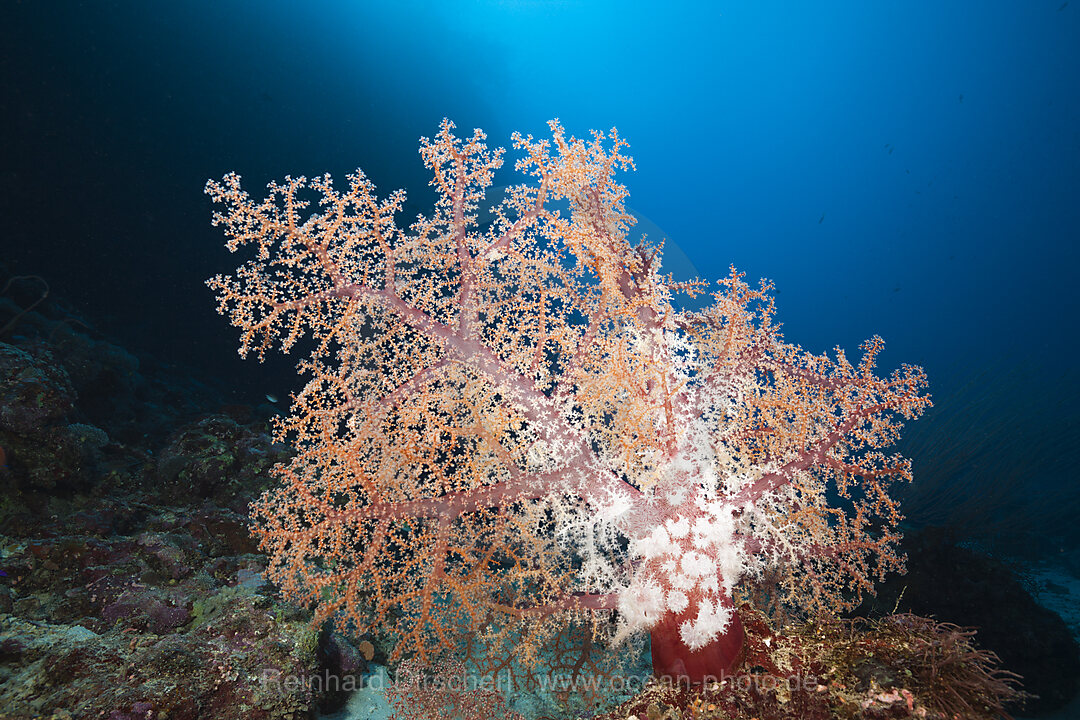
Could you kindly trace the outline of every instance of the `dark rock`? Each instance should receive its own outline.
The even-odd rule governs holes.
[[[43,349],[33,355],[6,343],[0,343],[0,429],[23,435],[34,433],[51,424],[59,421],[72,410],[76,393],[65,370],[56,364],[51,354]]]

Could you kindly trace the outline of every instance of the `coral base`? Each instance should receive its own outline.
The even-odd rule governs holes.
[[[669,614],[651,629],[653,671],[655,676],[670,682],[698,684],[731,674],[741,661],[745,635],[742,623],[737,613],[733,613],[732,620],[725,632],[704,648],[692,650],[682,641],[678,626],[689,618],[688,613],[681,615]]]

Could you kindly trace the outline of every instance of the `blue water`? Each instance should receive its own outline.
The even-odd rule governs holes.
[[[1080,211],[1080,2],[985,0],[882,2],[418,2],[280,2],[150,3],[4,3],[0,10],[0,122],[4,149],[0,166],[1,262],[9,273],[41,274],[95,326],[137,348],[230,382],[240,403],[296,389],[292,359],[275,359],[258,368],[236,360],[234,333],[216,315],[203,279],[235,267],[210,224],[204,181],[235,169],[252,189],[288,173],[338,175],[361,166],[383,191],[410,190],[405,224],[432,198],[416,146],[446,116],[461,128],[484,127],[492,143],[506,145],[513,130],[543,134],[552,116],[577,135],[614,126],[629,140],[638,170],[626,176],[631,206],[656,239],[666,237],[675,274],[717,278],[733,263],[750,277],[772,278],[787,339],[819,352],[881,334],[889,344],[882,365],[924,364],[940,414],[956,417],[955,447],[997,453],[980,465],[976,482],[1001,486],[1010,503],[1023,501],[1041,540],[1025,548],[1077,557],[1077,503],[1078,302],[1075,281]],[[916,473],[934,464],[913,446]],[[928,472],[925,484],[959,482]],[[975,400],[990,410],[964,416]]]

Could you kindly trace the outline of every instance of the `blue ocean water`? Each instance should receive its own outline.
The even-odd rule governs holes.
[[[854,355],[861,340],[878,333],[888,341],[883,368],[910,362],[926,367],[936,407],[906,442],[915,465],[911,523],[955,525],[962,536],[1039,567],[1080,575],[1077,320],[1076,272],[1080,214],[1080,3],[1058,0],[864,3],[480,1],[148,3],[133,1],[55,4],[10,1],[0,8],[0,139],[0,215],[4,222],[0,260],[8,274],[41,274],[83,316],[123,343],[228,383],[236,403],[257,403],[267,393],[284,396],[298,386],[291,359],[273,358],[259,368],[234,359],[235,334],[216,316],[203,279],[234,267],[210,223],[203,183],[235,169],[252,188],[288,174],[345,174],[360,166],[383,192],[410,191],[405,221],[428,207],[432,195],[415,147],[446,116],[463,129],[484,127],[492,144],[507,145],[514,130],[542,135],[554,116],[576,135],[617,126],[638,166],[625,177],[632,207],[653,239],[664,238],[675,275],[718,278],[733,264],[750,277],[775,281],[779,316],[788,339],[818,353],[840,345]],[[1075,594],[1059,605],[1080,607]]]

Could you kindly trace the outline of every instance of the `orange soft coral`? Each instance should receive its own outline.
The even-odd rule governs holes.
[[[861,362],[810,354],[784,342],[774,322],[770,285],[751,287],[732,269],[700,313],[675,310],[672,294],[702,292],[702,283],[679,284],[660,274],[660,248],[628,243],[627,191],[614,177],[633,163],[616,131],[580,141],[551,122],[552,139],[513,136],[523,183],[508,188],[503,199],[486,198],[504,151],[487,149],[482,131],[460,139],[446,120],[433,140],[421,139],[421,154],[439,197],[435,209],[405,230],[395,224],[404,193],[377,199],[372,183],[358,171],[341,190],[327,177],[271,184],[265,200],[251,199],[235,174],[207,185],[231,251],[252,246],[256,255],[232,276],[211,279],[221,310],[241,332],[241,354],[266,352],[276,341],[286,351],[310,333],[310,357],[299,366],[309,379],[278,432],[297,447],[297,457],[277,470],[279,484],[254,505],[254,529],[270,559],[269,575],[289,596],[356,632],[386,632],[398,639],[393,655],[427,656],[476,632],[511,640],[527,663],[540,643],[576,618],[604,619],[619,608],[619,636],[677,621],[675,661],[656,670],[678,671],[679,653],[705,651],[715,642],[734,646],[695,677],[735,661],[737,621],[731,599],[740,579],[782,567],[786,593],[805,606],[841,608],[901,561],[894,552],[899,511],[887,492],[891,480],[910,478],[909,462],[881,451],[895,441],[903,419],[917,417],[929,403],[922,370],[908,365],[884,379],[874,374],[881,339],[867,341]],[[493,203],[489,223],[477,220],[486,203]]]

